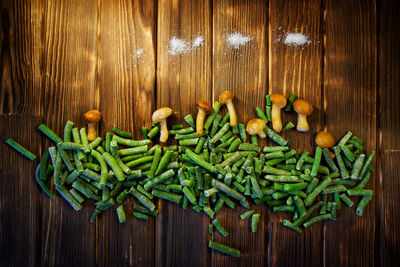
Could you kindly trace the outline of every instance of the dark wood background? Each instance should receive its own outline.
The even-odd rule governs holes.
[[[1,62],[0,119],[0,266],[303,266],[389,266],[400,262],[400,176],[400,100],[400,10],[398,1],[348,0],[271,1],[219,0],[48,0],[2,0],[1,4],[0,51]],[[49,143],[36,129],[42,121],[60,133],[68,118],[80,126],[84,125],[82,113],[91,108],[100,109],[103,115],[101,126],[102,135],[116,124],[140,137],[140,127],[150,125],[150,114],[157,107],[169,105],[177,112],[177,120],[181,120],[185,114],[196,112],[196,99],[214,101],[223,90],[232,90],[237,97],[235,102],[241,122],[255,116],[253,109],[257,104],[263,106],[265,94],[278,92],[288,96],[292,91],[314,104],[315,110],[310,118],[312,130],[304,135],[294,131],[283,134],[300,150],[312,150],[314,133],[327,128],[337,139],[348,130],[365,140],[366,151],[378,151],[373,164],[376,170],[367,187],[374,189],[374,196],[363,217],[356,216],[354,209],[344,208],[339,211],[338,220],[316,224],[300,235],[283,227],[281,221],[286,215],[274,213],[265,206],[259,205],[254,208],[262,214],[260,230],[255,234],[250,231],[248,223],[239,219],[242,207],[232,210],[224,208],[217,216],[231,234],[225,239],[219,235],[209,236],[207,227],[209,220],[206,216],[164,201],[158,201],[160,215],[147,221],[135,220],[130,213],[126,224],[119,224],[114,210],[110,209],[95,223],[88,223],[93,204],[88,203],[77,213],[58,195],[53,201],[40,192],[34,178],[35,162],[28,161],[5,145],[5,139],[11,136],[40,156]],[[174,56],[166,54],[170,37],[194,38],[198,34],[204,35],[206,44],[190,54]],[[303,49],[295,49],[273,41],[284,31],[300,31],[308,34],[313,43]],[[253,42],[237,51],[227,48],[223,35],[235,30],[254,36]],[[241,249],[243,256],[239,259],[212,252],[206,245],[210,238]],[[145,51],[139,62],[130,55],[139,47]],[[287,115],[284,120],[295,119]]]

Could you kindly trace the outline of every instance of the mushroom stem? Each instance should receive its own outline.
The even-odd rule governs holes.
[[[271,114],[272,120],[273,130],[276,132],[281,132],[282,128],[281,113],[281,109],[278,105],[274,104],[273,103],[272,108]]]
[[[237,125],[237,119],[235,110],[234,106],[232,102],[232,100],[228,100],[230,101],[227,101],[226,106],[227,106],[230,117],[230,124],[232,127]]]
[[[266,135],[264,131],[260,131],[258,134],[260,138],[264,139],[265,137],[266,139]]]
[[[197,136],[202,136],[203,132],[203,127],[205,118],[205,114],[206,114],[204,110],[200,108],[199,109],[198,114],[196,120],[196,128]]]
[[[97,123],[88,123],[88,133],[87,135],[88,141],[93,141],[97,136]]]
[[[160,122],[161,129],[160,132],[160,142],[164,142],[163,143],[167,141],[168,137],[168,132],[167,123],[166,119],[162,120]]]
[[[301,132],[305,132],[309,131],[309,126],[307,120],[307,116],[302,114],[298,114],[298,119],[297,130]]]

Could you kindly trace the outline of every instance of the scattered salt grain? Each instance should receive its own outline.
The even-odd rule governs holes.
[[[143,55],[143,49],[138,49],[136,52],[136,57],[139,58]]]
[[[309,45],[311,42],[306,35],[305,35],[301,33],[287,33],[283,43],[289,46],[298,46]]]
[[[195,48],[196,48],[203,45],[204,43],[204,38],[203,36],[199,36],[195,38],[192,43],[192,47]]]
[[[202,36],[197,36],[191,43],[188,41],[175,37],[171,38],[169,42],[169,47],[168,54],[173,55],[185,54],[189,52],[197,50],[197,48],[203,45],[204,45],[204,37]]]
[[[244,35],[240,33],[236,32],[234,33],[229,34],[226,36],[226,40],[229,45],[235,49],[239,49],[241,46],[245,45],[253,39],[252,37],[248,35]]]

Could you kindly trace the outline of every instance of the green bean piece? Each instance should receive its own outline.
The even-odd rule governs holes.
[[[322,148],[318,146],[316,148],[314,160],[311,170],[310,176],[312,177],[316,177],[318,172],[318,168],[320,165],[321,158],[322,154]]]
[[[148,190],[157,184],[161,183],[165,181],[169,178],[173,176],[175,174],[173,170],[168,170],[157,176],[153,179],[145,183],[144,188],[146,190]]]
[[[320,182],[309,195],[305,198],[304,202],[306,206],[309,206],[318,195],[319,194],[328,186],[329,186],[332,181],[330,178],[326,178]]]
[[[96,221],[97,216],[100,215],[101,211],[96,208],[95,209],[92,214],[91,213],[90,220],[88,220],[92,223]]]
[[[84,149],[88,151],[90,150],[89,146],[89,142],[87,138],[87,135],[86,128],[81,128],[79,132],[80,133],[80,137],[82,145],[86,148]]]
[[[216,187],[217,189],[234,198],[240,201],[244,201],[247,199],[239,192],[238,192],[232,188],[223,183],[220,182],[214,179],[212,181],[212,185]]]
[[[214,207],[214,212],[216,213],[222,208],[224,204],[224,200],[220,198],[219,198]]]
[[[267,153],[274,152],[283,151],[281,152],[287,151],[290,149],[286,146],[264,146],[263,151],[263,152]]]
[[[210,207],[211,206],[207,206],[207,205],[203,207],[203,211],[211,218],[214,218],[212,217],[216,214],[215,213]]]
[[[308,184],[309,183],[303,182],[299,182],[301,183],[285,184],[283,185],[283,189],[284,191],[288,191],[301,190],[306,188]]]
[[[43,154],[40,163],[39,174],[38,178],[45,182],[47,181],[47,170],[49,155],[49,151],[47,150],[45,150]]]
[[[122,156],[138,155],[136,154],[146,153],[146,155],[150,155],[153,153],[149,153],[149,151],[147,145],[143,145],[145,146],[140,146],[129,148],[123,149],[119,149],[118,151],[118,155],[124,157]],[[157,147],[158,145],[154,146]]]
[[[110,153],[106,152],[103,155],[104,159],[108,165],[113,171],[115,176],[118,180],[119,181],[124,181],[125,179],[125,175],[122,170],[117,161]]]
[[[169,162],[172,154],[173,154],[173,151],[166,151],[166,152],[161,159],[156,170],[155,175],[158,175],[165,169]]]
[[[201,137],[198,141],[194,151],[197,154],[199,154],[201,151],[203,147],[206,140],[204,137]]]
[[[81,174],[88,178],[97,182],[100,182],[101,178],[101,176],[95,172],[89,169],[86,169],[82,171]]]
[[[196,205],[197,205],[197,202],[195,194],[187,187],[184,187],[183,190],[183,192],[185,196],[190,202],[191,204]]]
[[[363,153],[358,156],[353,165],[352,171],[351,172],[351,176],[349,176],[353,179],[359,179],[359,175],[365,159],[365,153],[364,155]]]
[[[204,129],[208,129],[210,127],[218,113],[220,109],[221,105],[222,104],[217,101],[215,103],[214,101],[213,109],[212,113],[208,116],[204,123]]]
[[[229,123],[225,123],[225,125],[211,138],[209,142],[213,143],[213,144],[220,140],[223,135],[229,130],[230,125]]]
[[[62,163],[63,163],[60,153],[57,153],[56,159],[54,167],[53,178],[54,179],[53,181],[55,185],[59,185],[59,178],[61,174]]]
[[[58,153],[59,153],[62,159],[68,170],[69,171],[71,172],[72,171],[75,169],[73,164],[71,162],[69,156],[61,147],[62,142],[57,144],[58,149]]]
[[[254,214],[254,210],[249,210],[245,212],[240,215],[241,219],[244,220],[249,218]]]
[[[261,108],[257,106],[255,109],[256,113],[257,113],[258,117],[266,122],[268,122],[268,120],[264,112]]]
[[[340,147],[341,146],[346,144],[352,135],[352,132],[348,131],[339,141],[336,146]]]
[[[40,188],[44,191],[47,196],[53,199],[54,197],[54,195],[47,186],[46,187],[45,181],[40,178],[40,174],[41,164],[39,164],[36,169],[36,180]]]
[[[83,208],[82,207],[82,206],[64,186],[56,186],[56,189],[59,193],[74,209],[74,210],[78,211]]]
[[[330,213],[331,217],[331,218],[329,219],[336,220],[337,216],[336,212],[339,208],[338,209],[337,204],[336,202],[332,202],[331,209],[330,208],[331,215]]]
[[[91,150],[96,149],[97,145],[98,147],[102,141],[102,138],[100,137],[96,137],[89,145],[89,147]],[[88,150],[87,152],[89,152]]]
[[[220,122],[219,125],[219,127],[223,127],[228,121],[230,119],[230,115],[229,112],[227,112]]]
[[[126,222],[126,216],[125,212],[123,208],[123,205],[119,205],[116,210],[118,217],[119,222],[122,223]]]
[[[348,189],[347,191],[348,195],[353,196],[372,196],[373,192],[372,190],[368,189],[362,189],[355,188],[351,189]]]
[[[64,130],[64,134],[63,136],[64,142],[71,142],[71,137],[72,129],[74,125],[74,123],[72,121],[68,120],[65,125]]]
[[[153,189],[151,194],[156,197],[157,197],[170,201],[177,203],[179,203],[182,198],[182,195],[174,194],[176,193],[165,192],[157,189]]]
[[[101,170],[101,168],[99,164],[86,162],[81,164],[83,165],[83,167],[97,172]]]
[[[261,198],[263,197],[263,193],[258,183],[257,179],[254,175],[250,175],[250,179],[251,185],[255,195],[257,198]]]
[[[170,135],[183,134],[189,134],[194,132],[194,128],[192,127],[187,127],[187,128],[176,130],[170,130],[169,133]]]
[[[328,149],[326,148],[324,148],[323,151],[323,153],[325,160],[329,167],[333,172],[337,172],[339,171],[336,165],[333,160],[331,155]]]
[[[273,151],[275,152],[270,152],[265,154],[266,159],[271,159],[284,157],[284,153],[281,151]]]
[[[252,215],[251,224],[251,230],[253,233],[257,232],[259,220],[260,218],[260,214],[257,213]]]
[[[152,211],[156,208],[155,207],[154,203],[149,200],[146,196],[142,194],[133,187],[131,187],[129,191],[129,193],[135,197],[140,203],[151,211]]]
[[[370,178],[370,172],[367,172],[362,179],[354,188],[355,189],[363,189],[369,180]]]
[[[175,137],[176,141],[177,140],[194,139],[198,137],[196,132],[192,133],[186,134],[176,134]],[[207,132],[207,130],[203,132],[202,136],[206,136]]]
[[[312,214],[312,213],[323,205],[323,203],[324,202],[320,201],[318,202],[312,206],[307,210],[305,215],[304,216],[299,218],[293,222],[293,226],[294,225],[298,227],[299,226],[309,218]]]
[[[124,190],[118,195],[116,199],[117,199],[117,201],[119,204],[123,202],[125,200],[129,193],[127,189]]]
[[[198,165],[207,170],[210,172],[214,173],[216,170],[215,166],[212,165],[206,161],[200,156],[195,153],[189,149],[186,149],[185,154]]]
[[[44,124],[40,124],[40,126],[38,128],[39,130],[56,143],[62,142],[63,140],[53,131]]]
[[[296,99],[297,99],[297,95],[293,93],[289,96],[288,102],[287,100],[287,105],[286,105],[284,110],[288,112],[292,110],[293,104]]]
[[[285,175],[265,175],[265,179],[269,181],[276,182],[281,182],[285,183],[290,182],[303,182],[303,180],[297,176]]]
[[[345,206],[352,207],[354,203],[353,202],[345,193],[341,193],[343,194],[340,194],[340,199],[347,205]]]
[[[194,139],[189,139],[179,140],[179,144],[182,146],[192,146],[197,145],[199,138],[192,138]]]
[[[364,196],[363,196],[358,205],[356,209],[356,213],[358,216],[362,216],[365,208],[371,199],[373,197],[366,195]]]
[[[286,159],[285,164],[287,165],[296,164],[297,162],[296,158],[295,157],[291,157],[293,158]]]
[[[96,152],[97,150],[100,154],[104,154],[105,152],[105,150],[100,146],[99,145],[96,149]],[[88,160],[90,162],[92,162],[92,158],[90,154]]]
[[[97,151],[96,150],[92,150],[91,153],[92,156],[96,159],[100,166],[101,173],[100,177],[101,176],[100,182],[99,184],[100,188],[104,188],[106,184],[109,177],[108,173],[108,169],[107,164],[105,160],[101,154]]]
[[[154,178],[156,170],[160,161],[161,157],[161,147],[159,146],[157,146],[155,150],[153,159],[151,167],[149,172],[147,176],[151,178]]]
[[[347,190],[348,189],[344,186],[340,184],[338,185],[332,185],[325,188],[322,192],[324,194],[330,194],[338,192],[346,192]]]
[[[132,134],[128,132],[122,130],[115,125],[114,126],[112,129],[113,132],[117,135],[124,138],[132,138]]]
[[[218,196],[223,200],[226,205],[232,209],[236,208],[235,207],[235,204],[228,196],[221,192],[218,192]]]
[[[210,137],[213,137],[217,131],[218,129],[219,124],[221,120],[221,116],[220,115],[216,115],[214,120],[213,121],[211,130],[209,134]]]
[[[146,220],[150,217],[149,216],[145,214],[140,212],[134,211],[133,213],[134,217],[135,217],[142,220]]]
[[[297,162],[296,166],[296,170],[299,170],[300,171],[302,166],[303,166],[304,163],[306,158],[307,158],[308,154],[307,150],[306,152],[305,150],[301,155],[298,161]]]
[[[183,129],[184,125],[183,127],[183,124],[174,124],[176,125],[172,125],[171,129],[174,130],[178,130]],[[146,139],[145,137],[144,139]]]
[[[156,209],[152,211],[148,210],[146,207],[136,204],[134,204],[133,209],[139,212],[156,217],[158,214],[158,210]]]
[[[333,147],[333,148],[336,158],[337,163],[338,163],[342,179],[346,179],[350,177],[347,170],[340,153],[340,147],[336,146],[337,147]]]
[[[238,124],[239,129],[239,133],[240,137],[244,143],[245,141],[246,143],[247,138],[247,134],[246,132],[245,125],[243,124]]]
[[[289,171],[276,168],[272,167],[267,165],[268,166],[266,166],[262,169],[262,173],[264,173],[276,175],[283,175],[290,176],[290,172]]]
[[[296,127],[295,126],[292,122],[291,122],[289,122],[286,124],[285,125],[282,129],[282,132],[284,132],[288,130],[290,130]]]
[[[73,140],[75,143],[81,144],[81,141],[78,128],[72,128],[72,132],[71,130],[72,134]]]
[[[288,143],[288,141],[283,138],[275,132],[270,128],[267,126],[264,127],[264,132],[266,133],[269,138],[278,144],[282,146],[286,146]]]
[[[110,192],[108,188],[106,186],[102,191],[102,200],[106,200],[110,198]]]
[[[130,147],[134,147],[145,146],[149,144],[150,144],[151,141],[149,139],[143,140],[134,140],[125,138],[115,135],[114,135],[112,139],[113,140],[115,140],[118,144],[123,145]]]
[[[6,144],[7,144],[13,148],[24,156],[31,160],[33,160],[37,157],[33,153],[28,150],[11,138],[9,138],[6,140]]]
[[[284,226],[289,228],[290,229],[299,233],[302,233],[302,230],[298,227],[296,226],[288,220],[284,219],[283,222],[283,224]]]
[[[218,231],[219,232],[225,237],[229,234],[228,233],[218,221],[219,220],[215,219],[213,220],[213,224]]]
[[[64,142],[62,143],[58,143],[60,144],[59,146],[64,150],[71,150],[82,151],[86,153],[88,153],[90,150],[86,148],[86,147],[81,144],[80,144],[73,142]]]
[[[291,205],[282,205],[278,206],[274,206],[273,209],[274,212],[283,211],[290,212],[294,212],[295,208],[295,206]]]
[[[221,142],[224,143],[232,136],[232,132],[231,131],[227,131],[220,139]]]
[[[194,128],[195,128],[195,123],[192,115],[190,114],[189,114],[185,116],[184,119],[187,123],[189,125]]]
[[[354,154],[351,151],[348,146],[344,145],[343,144],[340,148],[341,150],[345,156],[350,162],[354,162],[355,158]]]
[[[159,133],[161,128],[159,124],[158,124],[152,128],[149,132],[148,134],[148,138],[152,139],[153,138]]]
[[[77,190],[74,189],[76,188],[73,188],[69,190],[70,194],[81,204],[83,203],[85,199],[83,198]]]
[[[331,219],[331,214],[321,214],[323,215],[319,215],[312,218],[304,223],[303,224],[304,227],[307,228],[311,226],[313,224],[320,221],[327,219]]]
[[[312,179],[308,186],[307,185],[306,193],[309,194],[312,192],[317,185],[319,181],[317,178],[312,178]]]
[[[223,253],[229,255],[236,257],[240,257],[240,251],[231,247],[229,247],[225,245],[218,243],[214,241],[210,240],[209,243],[209,247],[213,249]]]
[[[136,189],[142,194],[148,198],[151,199],[153,199],[153,196],[147,191],[139,184],[140,185],[137,185]]]
[[[249,151],[253,151],[258,152],[260,151],[260,147],[257,146],[259,145],[255,145],[250,143],[241,143],[238,148],[240,150]]]
[[[272,106],[267,105],[265,108],[266,118],[267,116],[268,121],[272,121]]]
[[[375,155],[375,151],[372,151],[366,159],[360,172],[359,177],[364,177],[364,176],[367,171],[368,166],[370,165]]]

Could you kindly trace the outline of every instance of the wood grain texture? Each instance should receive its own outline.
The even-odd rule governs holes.
[[[400,139],[395,137],[400,135],[400,118],[398,108],[400,101],[400,61],[395,59],[400,59],[400,36],[397,31],[395,25],[400,25],[400,18],[397,14],[400,9],[400,3],[397,1],[379,1],[379,15],[378,28],[379,26],[378,45],[379,49],[378,53],[379,67],[379,87],[378,102],[380,118],[379,123],[381,150],[390,149],[400,149]]]
[[[41,28],[43,17],[43,2],[40,0],[32,1],[1,1],[0,6],[1,13],[0,44],[0,114],[9,113],[25,113],[33,115],[43,113],[43,102],[41,68],[42,33]]]
[[[36,183],[35,175],[36,165],[40,162],[37,160],[31,161],[26,158],[4,143],[8,137],[11,137],[36,155],[39,155],[40,149],[40,137],[36,130],[39,120],[37,116],[23,115],[0,115],[0,148],[3,159],[0,162],[0,256],[0,266],[40,266],[41,258],[40,252],[41,248],[40,242],[41,238],[41,195],[40,190]]]
[[[267,23],[268,7],[265,1],[213,1],[213,96],[216,101],[223,91],[232,91],[235,96],[233,102],[237,111],[239,122],[246,123],[249,119],[257,117],[253,109],[258,105],[263,107],[267,90],[267,70],[268,66],[267,41]],[[261,214],[259,225],[259,229],[256,233],[252,233],[250,227],[250,221],[242,221],[239,216],[244,211],[237,202],[235,210],[224,207],[216,216],[219,222],[229,231],[229,235],[225,238],[218,233],[214,233],[213,240],[241,250],[241,259],[230,257],[217,252],[213,252],[213,266],[265,266],[267,262],[267,233],[268,229],[266,221],[268,217],[267,208],[263,205],[254,206],[256,212]],[[226,39],[227,35],[236,31],[253,38],[249,43],[237,49],[228,46]],[[222,114],[226,113],[226,108],[222,108]]]
[[[324,41],[325,52],[324,61],[324,105],[327,129],[337,140],[349,130],[364,140],[364,150],[368,153],[376,149],[376,73],[377,69],[376,54],[376,9],[374,1],[328,1],[326,5],[324,25],[325,32]],[[374,260],[378,258],[379,253],[375,246],[376,242],[376,214],[377,208],[375,200],[380,197],[377,193],[361,218],[356,215],[354,209],[343,208],[338,213],[337,223],[327,222],[325,232],[325,263],[330,266],[347,265],[358,265],[367,266],[374,265]],[[376,174],[372,174],[369,188],[378,193],[377,186]],[[351,255],[364,255],[363,257],[355,257]]]
[[[398,224],[400,220],[399,216],[400,212],[397,197],[400,190],[400,183],[399,176],[400,170],[399,166],[400,158],[400,151],[396,150],[394,151],[384,151],[381,158],[382,174],[381,178],[382,184],[382,199],[381,201],[382,205],[380,221],[381,227],[381,241],[380,245],[381,253],[381,260],[380,262],[381,266],[394,266],[399,262],[400,258],[399,252],[400,240],[400,234]]]
[[[196,102],[201,99],[211,103],[211,15],[210,1],[195,1],[161,0],[158,4],[157,53],[157,107],[170,106],[175,111],[175,118],[169,119],[169,123],[179,122],[184,123],[183,117],[191,113],[195,118],[197,114],[197,107]],[[156,221],[156,246],[155,251],[156,259],[156,266],[210,266],[211,262],[210,251],[207,246],[208,238],[208,227],[209,219],[203,212],[197,213],[190,209],[184,211],[180,205],[161,200],[157,202],[160,213]],[[171,38],[176,37],[191,43],[198,36],[203,36],[205,44],[187,53],[174,55],[169,53],[169,42]]]
[[[61,135],[65,123],[68,119],[75,122],[76,128],[85,126],[82,115],[85,111],[94,106],[96,84],[97,30],[97,8],[97,1],[47,1],[45,8],[45,18],[43,28],[45,32],[43,57],[44,63],[43,69],[45,92],[44,122],[57,133]],[[58,194],[54,200],[43,199],[42,251],[42,265],[71,266],[92,266],[96,264],[96,252],[95,225],[88,223],[93,206],[93,201],[86,200],[84,207],[79,213],[74,211],[70,205]]]
[[[154,109],[155,71],[155,14],[153,1],[100,1],[99,10],[100,17],[98,24],[98,76],[99,82],[97,92],[99,96],[99,106],[103,116],[101,131],[103,137],[115,125],[127,131],[132,132],[135,139],[142,139],[141,130],[142,126],[150,127],[151,113]],[[132,214],[133,198],[129,197],[124,202],[124,207],[127,217],[126,223],[120,224],[114,207],[110,209],[100,216],[99,223],[99,266],[154,266],[154,219],[152,218],[144,222],[134,218]]]

